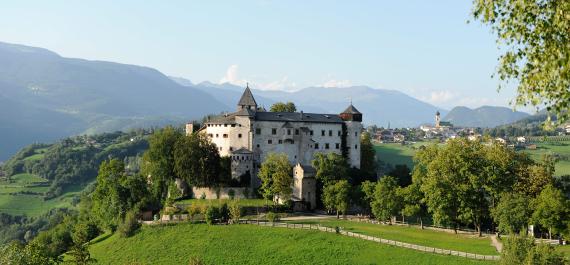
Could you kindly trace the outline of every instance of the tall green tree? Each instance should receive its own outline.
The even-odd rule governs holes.
[[[180,131],[172,127],[168,126],[164,128],[156,131],[149,137],[149,149],[144,153],[143,158],[142,171],[145,176],[149,177],[150,182],[152,187],[152,191],[155,197],[160,200],[165,200],[167,195],[168,184],[176,178],[174,153],[176,144],[183,135]]]
[[[372,144],[370,134],[367,132],[362,132],[360,142],[361,150],[360,148],[361,156],[361,162],[360,167],[361,173],[365,175],[369,179],[376,179],[377,174],[376,173],[377,166],[376,157],[376,153]]]
[[[570,2],[555,0],[504,0],[500,1],[474,0],[473,16],[484,23],[490,25],[497,35],[499,45],[503,46],[504,53],[499,56],[498,77],[505,82],[500,86],[512,81],[518,85],[517,92],[516,104],[525,106],[529,104],[536,106],[547,105],[549,110],[557,113],[559,123],[567,120],[570,116],[570,65]]]
[[[399,195],[398,191],[399,187],[396,181],[392,176],[386,176],[381,178],[376,185],[374,195],[374,200],[371,205],[372,211],[376,218],[383,221],[389,220],[390,224],[392,224],[392,217],[396,216],[401,209],[402,205],[402,199]]]
[[[403,216],[409,216],[407,217],[415,216],[418,220],[422,229],[424,228],[423,223],[423,218],[427,215],[427,211],[425,205],[422,201],[423,197],[423,193],[421,192],[419,184],[413,184],[399,189],[399,195],[402,201],[402,205],[401,212]]]
[[[541,225],[549,230],[549,238],[551,239],[553,233],[563,232],[564,230],[568,228],[569,207],[568,202],[560,190],[557,189],[551,185],[548,185],[534,201],[535,210],[532,216],[532,220],[536,223]]]
[[[83,265],[94,263],[97,261],[92,258],[90,254],[88,248],[88,244],[90,239],[88,233],[89,229],[88,225],[83,223],[78,223],[74,228],[72,236],[73,240],[73,244],[68,254],[71,258],[71,260],[74,264]]]
[[[334,153],[330,153],[326,154],[322,153],[316,153],[312,162],[312,166],[316,169],[316,178],[320,181],[326,186],[330,183],[348,178],[348,170],[349,166],[345,158],[338,154]]]
[[[280,102],[276,102],[278,103],[274,103],[270,108],[270,111],[273,112],[296,112],[297,109],[294,103],[292,102],[285,102],[287,103]]]
[[[345,215],[347,210],[349,206],[351,186],[347,180],[339,180],[329,184],[324,188],[322,196],[323,203],[325,207],[329,210],[336,210],[337,219],[339,219],[341,213]]]
[[[492,209],[491,214],[500,231],[504,233],[519,233],[525,231],[530,222],[530,217],[533,212],[531,207],[529,207],[530,203],[530,199],[523,194],[515,193],[504,193],[501,197],[500,202]]]
[[[260,190],[263,196],[267,200],[272,200],[275,202],[275,197],[285,201],[290,199],[292,192],[293,177],[292,174],[292,167],[286,154],[269,153],[259,170],[258,175],[262,183],[261,184]]]
[[[198,133],[179,137],[175,144],[174,153],[174,172],[176,176],[195,186],[202,187],[210,187],[220,183],[221,165],[221,159],[218,151],[216,145],[211,142],[205,135]]]

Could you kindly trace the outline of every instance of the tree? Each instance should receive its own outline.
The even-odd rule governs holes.
[[[351,187],[347,180],[340,180],[333,183],[329,183],[324,189],[322,195],[323,203],[328,210],[336,210],[337,219],[339,219],[341,213],[345,215],[349,205]]]
[[[536,244],[533,238],[514,235],[505,239],[502,252],[501,251],[500,265],[516,265],[523,264],[527,265],[538,264],[561,265],[566,264],[567,260],[562,253],[556,251],[552,245],[546,244]]]
[[[412,180],[411,171],[407,165],[403,164],[399,165],[395,165],[394,169],[391,170],[388,174],[389,176],[393,176],[397,181],[399,186],[401,187],[405,187],[411,184]]]
[[[421,229],[425,228],[423,227],[423,217],[428,214],[426,212],[425,206],[422,202],[423,194],[420,189],[420,185],[416,184],[413,184],[406,187],[399,189],[399,195],[402,200],[403,205],[401,211],[402,215],[410,217],[411,216],[416,216],[420,223]]]
[[[75,226],[72,236],[73,240],[73,245],[68,253],[71,258],[72,262],[79,265],[83,265],[93,263],[97,261],[91,257],[88,249],[88,245],[90,238],[88,233],[89,229],[88,224],[80,223]]]
[[[536,223],[541,225],[549,230],[549,238],[551,239],[553,233],[560,232],[567,228],[568,206],[568,202],[560,190],[556,189],[551,185],[547,185],[534,202],[535,210],[532,216],[532,220]]]
[[[168,183],[176,178],[174,153],[176,144],[183,135],[181,132],[170,126],[168,126],[160,130],[155,131],[149,138],[149,147],[143,156],[142,171],[144,176],[148,176],[152,187],[152,192],[156,198],[162,201],[166,200]]]
[[[386,176],[381,178],[376,185],[374,195],[374,200],[371,206],[372,211],[378,220],[383,220],[381,221],[389,220],[390,224],[392,224],[391,218],[396,215],[397,215],[401,208],[401,199],[398,193],[399,186],[394,178],[390,176]]]
[[[229,205],[229,208],[230,218],[232,222],[232,223],[239,224],[239,222],[241,215],[242,210],[238,200],[232,200]]]
[[[376,182],[366,181],[365,181],[361,183],[360,188],[362,192],[363,196],[363,200],[368,212],[372,211],[371,210],[371,205],[374,200],[374,193],[376,185]]]
[[[526,228],[530,222],[530,217],[532,214],[532,210],[529,206],[531,200],[523,194],[515,193],[506,193],[501,196],[499,203],[491,210],[491,214],[494,220],[498,225],[499,231],[506,233],[519,233],[522,231],[526,231]]]
[[[370,134],[367,132],[362,132],[360,142],[361,150],[360,148],[361,156],[361,162],[360,167],[361,173],[365,175],[367,179],[376,179],[376,171],[377,167],[376,158],[376,153],[372,144]]]
[[[570,12],[570,2],[566,1],[546,0],[510,0],[498,1],[474,0],[473,16],[484,23],[490,25],[497,35],[498,43],[506,47],[505,52],[499,57],[498,76],[503,82],[513,81],[518,85],[517,92],[516,105],[524,105],[531,104],[535,106],[548,105],[547,109],[557,114],[559,124],[570,118],[570,90],[570,21],[568,17]]]
[[[292,168],[286,154],[269,153],[259,170],[258,176],[262,182],[260,190],[263,196],[267,200],[272,200],[275,202],[275,197],[276,197],[284,201],[289,200],[292,193],[292,183],[293,185]]]
[[[330,153],[326,154],[322,153],[316,153],[312,162],[312,166],[316,169],[316,178],[320,181],[326,186],[330,183],[336,181],[340,180],[347,179],[348,171],[349,166],[345,158],[338,154],[334,153]]]
[[[193,186],[204,187],[210,187],[216,184],[220,183],[221,163],[221,159],[217,147],[205,135],[198,133],[193,133],[193,134],[179,137],[175,145],[174,152],[174,171],[176,176],[184,180]]]
[[[297,109],[296,108],[295,104],[292,102],[282,103],[284,102],[276,102],[278,103],[274,103],[270,108],[270,112],[296,112]]]

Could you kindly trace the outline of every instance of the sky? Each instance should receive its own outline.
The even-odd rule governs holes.
[[[471,0],[345,1],[276,1],[264,0],[242,1],[89,1],[39,1],[18,0],[14,1],[3,1],[0,7],[0,41],[46,48],[67,57],[101,60],[152,67],[168,75],[190,79],[194,83],[205,81],[243,85],[247,82],[257,89],[295,91],[309,86],[340,87],[356,85],[366,85],[374,88],[397,90],[446,109],[461,105],[471,107],[486,105],[508,106],[515,94],[514,88],[497,92],[498,81],[491,77],[496,68],[499,51],[495,42],[495,37],[488,27],[470,19]]]

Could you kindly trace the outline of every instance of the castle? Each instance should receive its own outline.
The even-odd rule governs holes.
[[[205,133],[218,148],[221,156],[231,156],[231,164],[232,178],[239,180],[245,177],[250,177],[250,187],[258,187],[261,183],[256,173],[269,153],[285,153],[288,157],[291,164],[305,169],[309,168],[316,153],[337,153],[345,156],[351,167],[360,168],[360,139],[362,128],[362,114],[352,104],[340,114],[321,114],[298,112],[268,112],[258,106],[249,87],[247,86],[237,105],[237,111],[216,117],[208,121],[199,129],[199,133]],[[295,175],[295,179],[299,178],[301,182],[311,176],[299,176]]]

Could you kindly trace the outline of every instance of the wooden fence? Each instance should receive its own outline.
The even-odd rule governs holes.
[[[336,233],[346,236],[358,238],[379,243],[411,249],[424,252],[463,257],[472,259],[483,260],[499,260],[500,256],[496,255],[483,255],[464,252],[444,249],[429,247],[418,245],[380,238],[342,230],[334,228],[311,224],[302,224],[288,223],[272,222],[249,220],[243,220],[239,223],[246,224],[250,224],[268,227],[277,227],[295,229],[299,229],[316,230],[325,232]]]

